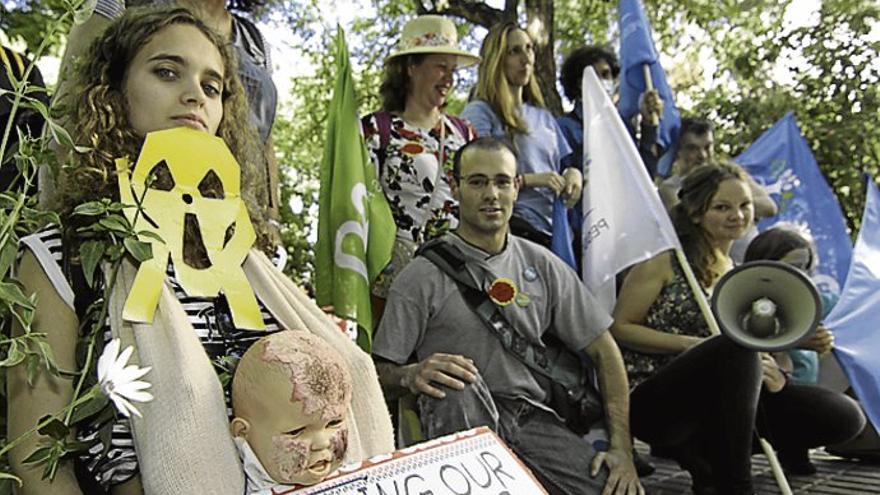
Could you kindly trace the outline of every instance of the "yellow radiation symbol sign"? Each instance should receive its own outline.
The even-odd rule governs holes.
[[[164,243],[145,235],[139,239],[151,245],[153,257],[140,265],[131,291],[123,309],[123,317],[129,321],[152,322],[170,256],[177,280],[190,296],[211,297],[223,292],[227,299],[236,328],[260,330],[265,328],[255,296],[242,268],[242,264],[256,238],[255,233],[240,193],[240,167],[222,139],[196,130],[182,127],[149,133],[132,172],[126,158],[116,160],[122,202],[130,205],[141,204],[141,209],[127,208],[126,214],[138,230],[157,234]]]

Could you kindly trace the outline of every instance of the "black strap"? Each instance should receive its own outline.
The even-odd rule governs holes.
[[[455,246],[441,239],[435,239],[424,244],[417,253],[432,262],[442,271],[456,281],[460,288],[463,298],[493,335],[497,337],[505,349],[531,369],[545,377],[554,380],[558,379],[554,372],[553,363],[548,359],[546,349],[534,345],[514,328],[501,312],[499,307],[491,301],[486,292],[479,286],[471,273],[467,270],[464,254]]]

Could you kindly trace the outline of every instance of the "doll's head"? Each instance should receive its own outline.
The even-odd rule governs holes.
[[[304,331],[282,331],[262,338],[245,353],[236,370],[232,390],[234,418],[230,426],[233,436],[245,439],[266,471],[275,482],[284,484],[311,485],[321,481],[341,464],[347,447],[347,428],[345,414],[351,399],[351,378],[341,356],[321,338]]]

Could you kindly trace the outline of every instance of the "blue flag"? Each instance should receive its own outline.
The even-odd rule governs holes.
[[[815,240],[820,261],[814,280],[822,293],[839,294],[844,283],[852,255],[852,247],[842,212],[836,197],[819,169],[817,163],[797,126],[793,114],[789,112],[756,140],[748,149],[735,159],[760,184],[765,187],[780,209],[777,216],[758,222],[759,230],[763,231],[779,222],[794,223],[807,229]]]
[[[562,200],[558,198],[554,201],[552,233],[551,251],[564,261],[576,271],[576,264],[572,245],[573,238],[568,217],[568,210]]]
[[[834,353],[875,428],[880,428],[880,192],[872,179],[867,179],[867,198],[861,226],[846,284],[840,299],[825,321],[825,326],[833,330],[835,337]]]
[[[640,0],[620,0],[619,6],[621,39],[620,52],[621,73],[619,110],[624,122],[629,122],[639,111],[639,97],[646,89],[643,65],[649,66],[653,84],[664,104],[664,109],[659,126],[657,143],[668,151],[677,142],[680,125],[680,114],[675,104],[673,94],[659,61],[659,57],[653,43],[652,32]]]

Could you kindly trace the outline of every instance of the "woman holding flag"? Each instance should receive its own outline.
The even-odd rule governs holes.
[[[572,152],[553,116],[545,107],[543,98],[534,75],[534,43],[528,33],[512,22],[504,22],[491,28],[482,45],[480,54],[482,58],[474,98],[464,109],[462,116],[474,125],[480,135],[507,138],[513,145],[518,155],[518,177],[522,185],[510,224],[511,232],[550,248],[554,202],[560,195],[569,209],[580,199],[583,179],[578,165],[563,169],[561,160]]]
[[[671,252],[665,252],[634,267],[626,276],[614,312],[615,323],[612,332],[622,349],[631,386],[631,428],[634,435],[652,445],[654,452],[674,458],[692,474],[694,494],[750,494],[754,492],[751,476],[752,439],[760,389],[763,381],[767,383],[758,353],[739,346],[725,336],[712,337],[681,269]],[[729,256],[730,245],[746,233],[754,218],[752,196],[743,171],[731,163],[715,163],[698,168],[685,178],[678,204],[672,213],[672,219],[686,255],[703,290],[710,293],[716,282],[734,266]]]

